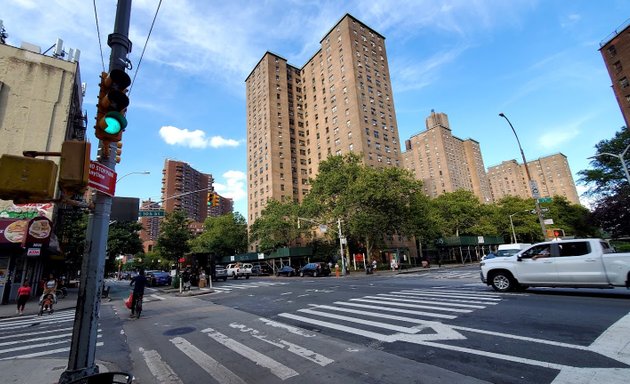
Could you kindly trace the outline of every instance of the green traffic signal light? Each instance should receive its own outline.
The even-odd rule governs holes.
[[[127,120],[123,114],[118,112],[113,111],[107,113],[104,118],[105,127],[103,129],[106,133],[112,135],[116,135],[126,128],[127,124]]]

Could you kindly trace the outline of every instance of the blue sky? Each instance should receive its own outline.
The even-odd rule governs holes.
[[[129,175],[117,185],[117,195],[159,199],[164,160],[168,158],[187,162],[200,171],[213,174],[218,192],[235,200],[235,210],[247,217],[245,78],[267,50],[280,55],[299,68],[318,50],[321,38],[347,12],[385,36],[401,143],[426,128],[424,121],[432,109],[448,114],[454,136],[479,140],[486,167],[520,157],[516,141],[507,123],[497,113],[504,112],[514,125],[528,160],[560,152],[567,156],[575,179],[577,172],[587,167],[597,141],[610,138],[624,124],[599,50],[599,43],[630,17],[630,0],[506,0],[324,1],[309,0],[223,1],[163,0],[141,64],[138,64],[159,0],[133,0],[130,34],[133,46],[130,58],[135,68],[129,74],[135,78],[130,95],[131,102],[127,116],[130,123],[124,135],[122,161],[116,168],[119,175],[148,170],[150,175]],[[99,72],[103,69],[92,0],[1,0],[0,16],[9,35],[8,44],[19,46],[22,41],[39,45],[45,50],[62,37],[65,48],[81,49],[80,65],[82,81],[88,84],[84,105],[89,117],[88,137],[95,143],[93,125]],[[106,67],[109,61],[108,34],[112,32],[116,0],[96,0],[101,42]]]

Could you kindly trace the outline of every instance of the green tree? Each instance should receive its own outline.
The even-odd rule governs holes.
[[[577,181],[589,187],[585,195],[592,197],[592,214],[593,224],[598,226],[613,237],[624,237],[630,235],[630,186],[619,158],[607,155],[602,155],[603,153],[622,154],[630,144],[630,130],[623,126],[612,139],[600,141],[595,147],[596,153],[591,163],[593,168],[577,172],[582,177]],[[630,153],[626,152],[626,158],[630,156]]]
[[[163,258],[173,264],[176,264],[178,259],[190,251],[189,241],[192,237],[191,233],[188,227],[190,221],[182,210],[176,210],[167,214],[160,226],[160,231],[156,245],[156,249]]]
[[[435,198],[431,202],[438,214],[436,218],[436,224],[441,235],[446,236],[479,235],[474,228],[482,216],[482,206],[478,199],[471,191],[463,190],[456,191],[442,194]]]
[[[497,230],[497,235],[502,235],[505,241],[512,242],[512,230],[510,220],[510,215],[512,218],[512,222],[514,229],[514,233],[516,236],[516,242],[525,243],[532,243],[544,240],[541,230],[537,215],[531,213],[535,208],[535,201],[531,198],[526,199],[516,196],[507,196],[495,203],[496,209],[492,221]]]
[[[563,196],[554,196],[551,204],[547,206],[550,212],[545,213],[545,217],[552,218],[554,222],[552,228],[562,228],[567,236],[584,237],[595,237],[600,236],[597,226],[593,225],[592,214],[588,209],[578,204],[572,204]]]
[[[302,212],[321,223],[332,223],[342,219],[343,232],[346,237],[351,237],[365,246],[368,255],[372,254],[372,249],[383,242],[384,236],[397,234],[404,235],[414,235],[423,227],[418,224],[417,218],[426,214],[426,200],[421,193],[421,183],[413,178],[409,172],[395,167],[375,168],[361,164],[361,158],[353,153],[342,156],[334,156],[321,163],[317,178],[311,181],[312,186],[310,192],[304,200]]]
[[[80,272],[83,257],[86,251],[86,238],[88,218],[88,214],[86,211],[74,208],[62,209],[62,223],[57,230],[57,235],[63,255],[64,255],[66,267],[71,277],[74,277],[79,270]]]
[[[630,130],[623,126],[615,135],[612,139],[601,141],[595,145],[596,153],[590,163],[593,168],[579,171],[580,177],[577,181],[589,187],[586,193],[589,196],[608,196],[617,194],[620,188],[628,183],[619,158],[607,155],[602,155],[603,153],[620,154],[630,145]],[[630,156],[627,151],[626,156]]]
[[[297,227],[297,222],[299,207],[297,203],[290,201],[280,202],[276,200],[269,200],[266,205],[260,216],[251,227],[250,238],[252,242],[258,241],[258,247],[261,251],[274,250],[281,247],[289,246],[295,243],[301,231]]]
[[[237,212],[217,217],[208,217],[204,223],[204,229],[202,233],[191,241],[191,251],[198,253],[208,253],[220,256],[227,256],[245,252],[247,249],[247,224],[244,217]]]
[[[106,272],[116,271],[117,269],[115,258],[120,255],[126,254],[130,254],[134,255],[139,253],[143,253],[143,246],[139,236],[139,232],[142,228],[141,224],[137,222],[114,222],[109,227],[107,246],[107,251]]]

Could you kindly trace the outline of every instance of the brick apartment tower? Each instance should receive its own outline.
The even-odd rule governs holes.
[[[162,217],[141,217],[140,221],[142,228],[139,235],[145,252],[149,252],[153,251],[159,235],[159,230]],[[141,202],[141,210],[157,210],[161,209],[161,205],[157,202],[153,201],[150,199]]]
[[[329,156],[352,152],[362,155],[365,164],[378,167],[400,165],[399,140],[384,37],[347,13],[320,41],[321,47],[301,69],[287,64],[287,60],[267,51],[246,80],[247,115],[248,223],[252,224],[260,215],[269,199],[301,201],[309,190],[308,178],[317,176],[320,163]]]
[[[630,129],[630,18],[625,23],[600,43],[600,51],[611,79],[613,90],[625,122],[627,129]]]
[[[164,164],[162,184],[162,195],[163,207],[166,213],[172,212],[176,209],[180,209],[184,211],[189,219],[195,222],[203,223],[208,215],[207,195],[209,191],[213,191],[213,179],[212,175],[199,172],[184,162],[167,159]]]
[[[461,189],[472,191],[484,204],[493,202],[490,186],[486,174],[479,143],[472,139],[463,140],[452,135],[447,114],[432,112],[426,119],[426,130],[415,135],[405,142],[406,151],[402,155],[404,167],[412,172],[418,180],[422,181],[425,194],[433,198],[447,192],[451,192]]]
[[[537,181],[540,197],[552,197],[557,195],[566,197],[568,201],[574,204],[580,204],[578,194],[566,156],[562,153],[558,153],[527,162],[533,180]],[[495,166],[489,167],[487,172],[494,200],[497,201],[506,196],[511,195],[518,196],[522,198],[532,198],[531,191],[528,185],[525,167],[514,160],[509,160]]]

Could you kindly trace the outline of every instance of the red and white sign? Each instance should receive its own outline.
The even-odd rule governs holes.
[[[39,248],[28,248],[27,251],[27,256],[40,256],[41,254],[41,249]]]
[[[117,176],[115,171],[99,163],[94,161],[90,161],[89,178],[88,186],[108,195],[113,197],[115,193],[116,177]]]

